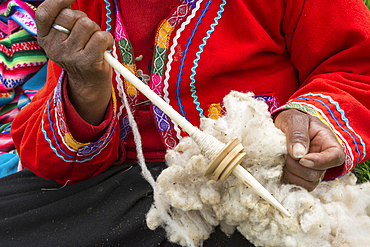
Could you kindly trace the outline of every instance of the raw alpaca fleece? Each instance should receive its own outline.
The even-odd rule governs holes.
[[[184,246],[188,241],[167,223],[161,211],[155,205],[161,202],[161,207],[169,212],[173,220],[185,230],[186,234],[198,246],[208,238],[216,226],[220,225],[225,234],[231,235],[236,229],[257,246],[280,246],[284,247],[305,246],[368,246],[370,242],[370,183],[357,185],[355,176],[350,174],[335,180],[321,183],[311,194],[301,187],[284,183],[282,179],[282,170],[285,161],[284,156],[287,152],[285,135],[274,126],[266,104],[253,98],[253,94],[232,92],[223,99],[228,114],[218,120],[204,119],[200,129],[225,143],[234,137],[238,137],[245,149],[247,157],[241,164],[291,213],[291,217],[285,216],[254,193],[252,189],[239,181],[232,175],[222,184],[202,175],[209,162],[202,154],[191,138],[184,138],[173,151],[168,151],[166,158],[169,167],[163,171],[157,179],[155,201],[147,216],[147,225],[152,229],[164,226],[170,240]]]

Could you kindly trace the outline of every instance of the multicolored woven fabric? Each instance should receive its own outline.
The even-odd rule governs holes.
[[[35,7],[26,2],[18,0],[10,0],[8,1],[1,1],[0,8],[0,165],[0,177],[5,176],[16,171],[18,166],[18,159],[10,133],[11,123],[20,110],[28,104],[34,95],[44,84],[46,80],[46,66],[43,68],[47,61],[46,55],[42,49],[37,43],[36,36],[35,11]]]
[[[148,52],[142,56],[156,68],[147,69],[150,75],[149,86],[177,111],[184,114],[194,126],[201,126],[200,107],[205,116],[216,117],[222,114],[222,98],[231,91],[252,92],[256,95],[266,95],[261,99],[269,103],[271,111],[289,108],[297,108],[320,118],[330,126],[345,149],[346,162],[341,166],[327,170],[324,179],[332,179],[344,175],[358,163],[370,158],[370,132],[367,123],[370,118],[370,84],[369,59],[370,49],[369,30],[364,27],[365,17],[359,23],[357,16],[369,16],[368,9],[360,2],[339,1],[334,5],[325,0],[308,1],[300,0],[287,0],[283,3],[265,0],[232,0],[225,5],[224,0],[183,1],[190,5],[180,9],[174,6],[179,11],[175,18],[160,16],[162,21],[156,30],[156,37],[151,38],[149,48],[154,43],[154,57]],[[109,134],[109,141],[88,153],[83,150],[87,156],[80,155],[79,151],[70,147],[62,134],[54,131],[66,127],[78,131],[79,120],[64,124],[60,122],[59,105],[50,103],[62,74],[62,69],[51,61],[48,67],[49,76],[44,88],[35,96],[38,102],[31,103],[18,114],[12,125],[12,136],[21,156],[22,164],[40,177],[55,180],[62,184],[72,184],[95,176],[126,159],[123,149],[133,147],[122,141],[127,135],[128,124],[122,101],[125,91],[132,102],[137,97],[132,88],[113,71],[113,84],[117,98],[117,110],[107,110],[108,121],[104,123],[104,130],[98,129],[99,135],[84,139],[84,142],[102,140]],[[89,18],[99,24],[102,30],[111,30],[116,42],[111,53],[126,66],[131,65],[133,59],[122,24],[118,23],[120,17],[134,18],[142,15],[114,16],[114,0],[75,0],[71,7],[86,13]],[[154,111],[153,119],[164,146],[170,147],[167,137],[168,122]],[[180,127],[172,124],[177,139],[185,136]],[[130,39],[133,48],[141,44],[140,39]],[[324,24],[331,27],[326,29],[316,29]],[[84,134],[85,125],[75,138]],[[148,134],[144,138],[151,141],[152,135]],[[334,24],[328,20],[341,20]],[[136,22],[131,19],[133,29]],[[328,7],[336,10],[327,12]],[[138,55],[144,52],[136,49]]]

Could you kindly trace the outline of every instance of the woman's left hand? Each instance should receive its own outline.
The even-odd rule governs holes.
[[[345,162],[345,155],[342,147],[329,127],[322,122],[317,117],[309,115],[295,109],[289,109],[280,113],[275,120],[275,126],[280,129],[286,134],[288,154],[286,160],[283,176],[287,182],[301,186],[310,191],[314,190],[321,181],[324,176],[327,169],[340,166]]]

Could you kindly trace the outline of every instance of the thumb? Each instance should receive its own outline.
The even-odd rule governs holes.
[[[288,153],[295,159],[300,159],[304,157],[307,153],[307,149],[306,146],[299,142],[295,142],[297,143],[292,144],[292,151]]]
[[[288,153],[292,158],[297,160],[301,158],[307,154],[309,147],[310,143],[309,130],[310,121],[309,119],[309,115],[306,114],[294,109],[289,109],[279,114],[278,118],[278,126],[286,135]]]
[[[309,132],[309,122],[307,118],[307,122],[305,121],[301,121],[300,120],[301,124],[297,124],[293,123],[289,128],[287,134],[286,132],[287,138],[287,144],[288,152],[292,158],[296,159],[300,159],[304,157],[308,152],[308,148],[310,143]]]

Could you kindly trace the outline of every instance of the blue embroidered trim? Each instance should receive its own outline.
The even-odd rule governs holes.
[[[186,117],[186,114],[184,110],[183,109],[182,101],[180,97],[180,89],[181,89],[180,85],[181,81],[181,77],[183,72],[182,70],[184,66],[184,62],[186,58],[186,53],[188,52],[189,48],[189,47],[194,36],[196,31],[197,31],[198,27],[201,22],[203,17],[204,17],[206,12],[209,8],[210,3],[211,5],[212,0],[209,0],[206,4],[205,8],[203,10],[201,15],[199,16],[198,21],[195,25],[194,29],[192,32],[191,36],[190,36],[183,52],[183,56],[181,60],[181,64],[179,69],[179,73],[177,77],[178,79],[178,81],[176,83],[177,86],[176,91],[176,97],[178,101],[178,106],[179,104],[180,111],[184,118],[188,120]]]
[[[306,95],[319,96],[328,99],[330,103],[331,103],[336,106],[337,111],[341,113],[342,120],[346,123],[347,128],[351,130],[360,140],[363,147],[363,158],[361,159],[364,159],[366,155],[366,146],[362,139],[360,135],[359,135],[354,131],[352,127],[350,127],[348,119],[345,116],[345,112],[340,108],[339,103],[334,100],[329,96],[324,95],[320,94],[315,94],[309,93]]]
[[[55,153],[58,157],[62,159],[66,162],[73,162],[82,163],[88,161],[89,161],[99,154],[108,144],[108,140],[105,145],[101,147],[99,151],[90,156],[79,159],[76,159],[76,156],[72,156],[67,154],[61,147],[59,143],[56,141],[56,144],[59,150],[61,150],[62,153],[61,155],[53,145],[50,139],[47,135],[44,125],[44,119],[42,119],[42,128],[41,128],[44,135],[45,140],[49,143],[50,147]],[[53,121],[51,120],[50,109],[50,100],[48,100],[47,105],[47,110],[48,120],[50,124],[50,130],[52,131],[54,140],[56,140],[57,140],[55,131],[53,127]],[[112,136],[113,132],[112,130],[107,140],[111,138]],[[64,154],[64,155],[69,158],[73,158],[70,160],[64,158],[62,154]],[[44,114],[46,110],[46,108],[45,107]]]
[[[44,128],[44,120],[42,120],[42,130],[44,134],[44,136],[46,140],[49,144],[51,148],[59,158],[66,162],[73,163],[71,162],[82,163],[88,161],[90,161],[92,159],[102,151],[108,144],[108,143],[98,152],[93,156],[91,158],[87,158],[78,160],[74,159],[75,160],[70,160],[66,159],[60,154],[58,152],[52,144],[50,139],[47,136],[46,132]]]
[[[76,160],[66,160],[63,156],[58,153],[58,152],[52,144],[50,139],[47,136],[47,134],[44,128],[44,121],[42,118],[42,131],[44,135],[46,141],[49,143],[50,147],[58,157],[62,159],[63,161],[68,162],[73,162]]]
[[[190,91],[192,92],[191,96],[192,96],[194,100],[193,101],[196,106],[197,111],[198,110],[200,118],[204,118],[203,110],[200,106],[200,104],[198,100],[198,96],[196,94],[195,84],[194,86],[195,81],[194,77],[196,73],[196,69],[198,66],[198,61],[200,60],[200,56],[203,51],[203,48],[206,44],[208,39],[210,38],[211,34],[214,30],[215,26],[217,26],[222,13],[224,12],[224,7],[226,4],[226,0],[223,0],[223,2],[220,6],[220,10],[218,11],[217,16],[214,20],[214,23],[210,25],[210,30],[207,31],[207,36],[203,38],[203,43],[199,46],[199,50],[196,54],[196,58],[194,61],[194,65],[191,69],[192,73],[190,77],[191,81],[190,85],[191,87]]]
[[[338,103],[339,102],[334,101],[330,96],[326,96],[321,94],[317,94],[307,93],[309,94],[301,95],[302,96],[318,96],[329,100],[329,102],[336,106],[337,111],[341,114],[342,120],[346,123],[346,127],[354,133],[360,140],[361,144],[363,147],[363,157],[361,160],[366,156],[366,153],[365,144],[360,136],[354,131],[352,127],[349,126],[349,124],[348,120],[345,116],[344,112],[340,107]],[[340,128],[351,136],[355,144],[356,148],[356,150],[359,155],[357,162],[357,165],[360,161],[361,155],[361,153],[359,149],[358,144],[355,137],[346,129],[340,124],[328,105],[323,102],[322,100],[310,98],[296,98],[298,99],[302,99],[308,101],[313,100],[311,101],[316,101],[320,102],[323,106],[325,106],[328,111],[331,115],[331,117],[335,120],[337,124]]]
[[[112,19],[111,18],[111,13],[109,0],[104,0],[106,4],[106,6],[107,14],[106,12],[107,19],[106,23],[107,27],[106,31],[109,32],[111,31],[111,24],[110,24]]]
[[[53,134],[53,138],[56,140],[57,140],[56,136],[55,131],[52,126],[53,125],[53,121],[51,120],[50,111],[50,103],[48,100],[47,105],[47,110],[48,120],[50,123],[50,130],[51,130]],[[64,160],[65,160],[64,158],[60,156],[56,149],[53,146],[50,139],[47,137],[46,132],[44,129],[44,121],[42,118],[42,130],[44,133],[45,138],[49,143],[51,147],[58,156],[59,156]],[[56,142],[59,149],[60,150],[62,151],[64,155],[70,158],[76,159],[76,156],[72,156],[67,154],[66,152],[62,150],[58,142]]]

